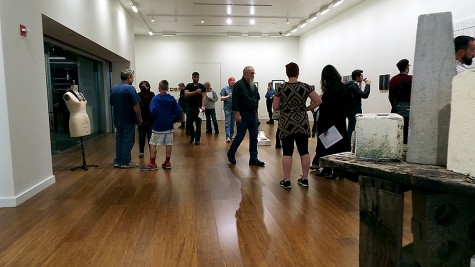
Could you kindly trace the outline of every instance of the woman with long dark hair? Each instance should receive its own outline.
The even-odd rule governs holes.
[[[338,142],[327,148],[325,148],[320,138],[318,138],[316,150],[316,154],[312,161],[312,165],[310,169],[315,170],[319,168],[319,158],[328,155],[348,151],[350,151],[350,143],[347,134],[346,118],[345,114],[346,96],[346,91],[341,76],[338,72],[335,67],[331,65],[328,65],[323,68],[321,75],[321,82],[322,95],[321,93],[322,103],[319,107],[319,116],[317,122],[318,137],[322,134],[325,136],[328,134],[328,130],[334,125],[343,138]],[[316,174],[332,178],[332,169],[328,168],[323,168]]]

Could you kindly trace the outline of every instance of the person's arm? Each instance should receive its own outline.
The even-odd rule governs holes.
[[[272,90],[268,90],[265,95],[265,98],[269,98],[273,95]]]
[[[139,126],[141,125],[143,121],[142,120],[140,106],[138,103],[134,105],[133,108],[137,118],[137,125]]]
[[[205,91],[202,91],[201,95],[202,99],[201,106],[202,104],[201,111],[205,111],[206,100],[207,96]]]
[[[213,98],[209,100],[212,102],[217,102],[218,98],[216,92],[214,91],[212,91]]]
[[[280,110],[280,97],[275,95],[274,96],[272,106],[273,110],[275,111]]]
[[[307,112],[308,111],[312,111],[313,112],[315,108],[321,104],[322,102],[321,97],[314,91],[313,91],[309,94],[309,98],[311,99],[310,105],[306,107]],[[274,102],[275,100],[277,98],[274,98]]]
[[[361,98],[366,99],[369,97],[370,91],[370,86],[371,82],[368,78],[366,81],[365,79],[365,86],[364,90],[360,90],[359,88],[355,91],[357,91],[357,96],[358,94]]]
[[[232,110],[234,111],[235,115],[235,119],[237,123],[240,123],[242,118],[241,117],[239,110],[240,112],[239,100],[241,96],[242,93],[241,92],[240,84],[239,83],[235,83],[233,90],[232,105]]]
[[[174,115],[175,113],[174,117],[173,122],[177,122],[181,120],[182,115],[183,111],[180,106],[177,102],[175,102],[174,109]]]

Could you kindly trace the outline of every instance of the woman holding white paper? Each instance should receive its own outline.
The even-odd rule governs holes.
[[[319,117],[317,121],[318,141],[317,140],[316,154],[312,161],[311,171],[319,168],[319,158],[328,155],[348,151],[350,151],[350,143],[346,132],[347,132],[345,112],[345,105],[346,93],[342,78],[334,66],[328,65],[323,68],[321,76],[322,102],[319,108]],[[331,178],[335,178],[332,174],[332,169],[328,168],[323,168],[316,174]],[[331,142],[323,144],[322,140]],[[337,131],[330,131],[329,133],[330,128]]]

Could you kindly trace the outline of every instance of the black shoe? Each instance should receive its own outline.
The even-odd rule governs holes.
[[[282,147],[280,142],[276,142],[275,148],[280,149]]]
[[[206,133],[212,133],[212,130],[206,130]]]
[[[304,179],[300,178],[298,180],[298,184],[302,186],[303,187],[307,187],[309,186],[308,181],[308,179]]]
[[[270,120],[265,123],[267,124],[274,124],[274,121],[272,120]]]
[[[215,134],[219,134],[219,130],[215,130]]]
[[[194,137],[191,137],[189,141],[189,144],[192,144],[194,141]]]
[[[258,120],[258,127],[261,123],[260,120],[259,122]]]
[[[256,159],[249,160],[249,165],[252,166],[264,167],[265,165],[265,163],[256,158]]]
[[[284,180],[280,181],[280,186],[286,189],[290,189],[291,187],[291,181],[289,180],[285,181],[287,180]]]
[[[200,145],[200,140],[196,140],[194,144],[196,145]]]
[[[228,152],[227,157],[229,162],[234,165],[236,164],[236,160],[234,156],[230,156]]]
[[[184,124],[182,124],[177,128],[181,129],[185,128]]]

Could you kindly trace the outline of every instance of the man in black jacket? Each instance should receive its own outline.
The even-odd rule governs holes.
[[[254,78],[255,72],[253,66],[246,66],[243,71],[243,75],[242,79],[236,82],[233,87],[232,106],[234,112],[237,125],[237,133],[227,153],[228,161],[232,164],[236,164],[235,154],[244,138],[247,130],[249,133],[250,137],[249,144],[249,150],[250,154],[249,165],[264,167],[266,164],[258,159],[257,141],[258,133],[258,118],[257,116],[258,104],[260,97],[258,90],[254,83]]]
[[[348,129],[348,137],[351,139],[352,134],[355,129],[356,119],[356,114],[362,113],[362,108],[361,99],[368,99],[370,92],[370,86],[371,82],[369,79],[363,78],[363,71],[358,69],[352,72],[352,81],[347,82],[344,86],[347,88],[348,100],[347,107]],[[361,90],[360,86],[364,81],[365,85],[364,90]]]

